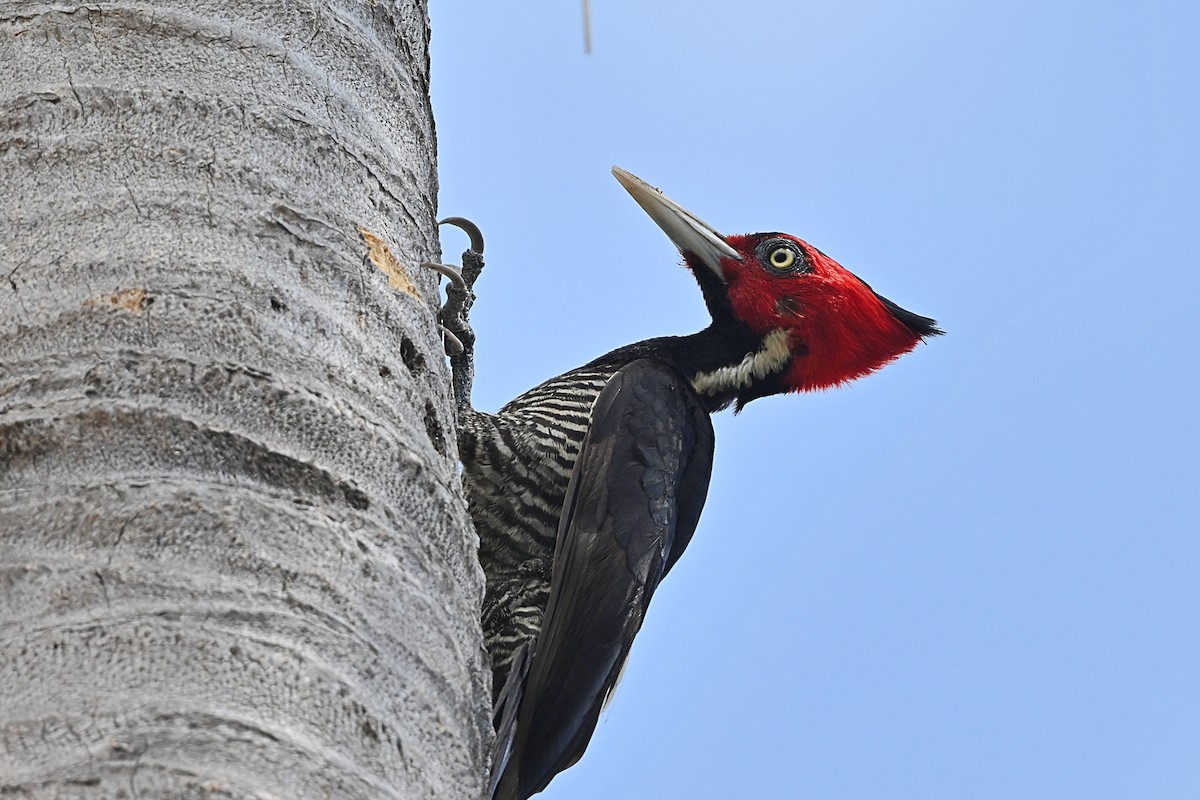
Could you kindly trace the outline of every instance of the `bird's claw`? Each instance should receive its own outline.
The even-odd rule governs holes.
[[[461,291],[469,291],[469,287],[460,269],[450,265],[432,262],[424,262],[420,264],[421,267],[431,269],[448,278],[454,287]]]
[[[433,262],[422,262],[419,266],[435,271],[449,279],[450,283],[446,291],[447,299],[439,311],[439,328],[443,335],[443,343],[447,355],[454,356],[460,355],[466,350],[461,335],[471,333],[466,313],[475,298],[461,271],[454,266]]]
[[[453,356],[457,356],[465,352],[465,347],[461,340],[444,325],[439,323],[439,329],[443,335],[444,339],[444,346],[448,355]]]
[[[469,238],[469,248],[462,253],[462,266],[460,274],[466,285],[467,291],[471,290],[483,267],[484,238],[478,226],[464,217],[448,217],[439,221],[439,225],[450,225],[458,228],[466,233]]]
[[[470,250],[475,252],[482,256],[484,249],[484,240],[481,232],[477,225],[465,218],[456,216],[444,218],[438,221],[438,225],[452,225],[467,233],[470,239]]]
[[[421,266],[435,271],[449,279],[445,301],[440,310],[439,323],[445,349],[451,360],[452,385],[459,409],[468,409],[470,389],[473,382],[473,357],[475,336],[469,322],[469,312],[475,300],[473,286],[484,266],[483,256],[484,242],[482,233],[474,223],[462,217],[447,217],[438,223],[457,227],[468,235],[470,242],[468,249],[462,254],[462,268],[434,262],[423,262]]]

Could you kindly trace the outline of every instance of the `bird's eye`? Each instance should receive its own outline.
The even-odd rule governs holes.
[[[797,258],[796,252],[792,248],[785,246],[778,246],[770,251],[768,258],[768,262],[773,269],[781,271],[788,270],[794,266]]]
[[[790,240],[778,237],[774,237],[761,242],[757,249],[757,255],[769,272],[778,275],[809,272],[810,266],[807,255],[798,244]]]

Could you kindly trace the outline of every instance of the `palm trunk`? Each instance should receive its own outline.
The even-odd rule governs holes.
[[[483,583],[458,482],[447,377],[436,329],[434,279],[410,266],[437,257],[435,143],[428,94],[428,29],[424,0],[381,0],[371,3],[135,2],[74,7],[38,2],[0,2],[0,650],[0,795],[19,797],[475,798],[481,793],[490,728],[478,612]],[[385,247],[412,275],[417,288],[398,292],[404,276],[387,266]]]

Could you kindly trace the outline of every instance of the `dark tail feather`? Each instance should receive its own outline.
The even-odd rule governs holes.
[[[487,798],[494,798],[496,790],[511,755],[525,679],[530,668],[530,643],[522,645],[515,651],[504,686],[497,696],[493,711],[493,723],[496,730],[496,735],[492,751],[491,770]]]

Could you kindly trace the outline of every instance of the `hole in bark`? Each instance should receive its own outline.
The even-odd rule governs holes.
[[[425,366],[425,360],[412,341],[406,337],[402,337],[400,352],[401,357],[404,363],[410,372],[417,372],[423,370]]]
[[[341,487],[345,498],[351,507],[357,510],[366,510],[370,504],[369,499],[365,493],[355,487],[343,483]]]
[[[282,312],[287,310],[287,306],[283,301],[273,295],[270,299],[271,308],[276,312]]]
[[[428,437],[436,450],[440,453],[444,453],[446,444],[444,435],[436,414],[436,409],[432,403],[427,400],[426,404],[424,421]]]

